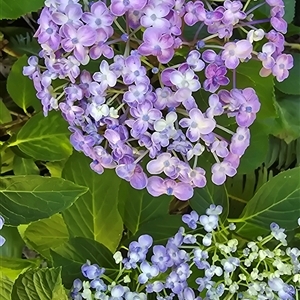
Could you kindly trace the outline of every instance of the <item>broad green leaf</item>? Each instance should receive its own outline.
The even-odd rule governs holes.
[[[258,120],[251,125],[250,130],[250,145],[246,150],[243,156],[241,157],[240,164],[237,170],[239,174],[246,174],[252,171],[261,166],[265,159],[268,152],[268,134],[260,127],[262,126]]]
[[[44,177],[33,175],[29,175],[23,176],[2,177],[0,185],[0,194],[1,198],[0,207],[1,214],[5,219],[7,225],[17,226],[21,224],[26,224],[40,219],[47,218],[56,213],[64,210],[70,206],[76,199],[87,191],[87,188],[77,185],[72,182],[59,178]]]
[[[13,169],[13,165],[14,153],[10,150],[12,149],[8,148],[1,152],[0,153],[1,158],[0,161],[1,166],[0,170],[1,174],[3,174],[12,170]]]
[[[299,124],[300,116],[300,95],[287,95],[277,91],[276,94],[276,106],[278,113],[279,118],[275,119],[275,123],[272,129],[272,134],[280,138],[285,140],[286,143],[289,143],[294,140],[300,137],[300,128]]]
[[[17,145],[21,151],[37,160],[54,161],[65,159],[71,155],[72,151],[72,147],[68,137],[70,132],[69,132],[67,124],[62,117],[60,113],[53,111],[49,113],[48,117],[44,117],[41,112],[32,117],[21,129],[18,133],[15,141],[10,144],[10,147]]]
[[[71,181],[77,184],[85,186],[89,188],[88,192],[80,197],[69,209],[65,210],[62,214],[71,236],[77,236],[89,238],[102,243],[112,251],[115,251],[121,238],[123,230],[123,224],[121,216],[118,210],[118,193],[121,180],[117,176],[113,170],[106,170],[101,176],[90,169],[91,160],[81,153],[75,152],[68,160],[63,171],[62,177]]]
[[[12,121],[12,119],[11,115],[9,111],[3,102],[3,101],[0,97],[0,124],[8,123]]]
[[[0,20],[3,19],[16,19],[27,13],[34,12],[41,8],[43,6],[44,2],[43,0],[26,0],[22,1],[16,0],[0,0]]]
[[[284,2],[285,8],[284,6],[285,13],[283,17],[287,22],[288,24],[292,22],[294,18],[295,14],[295,10],[296,0],[284,0]]]
[[[289,72],[289,77],[282,82],[277,82],[275,79],[275,87],[285,94],[296,95],[300,95],[299,73],[300,65],[300,54],[298,53],[293,53],[294,62],[294,66],[293,67]]]
[[[11,294],[13,286],[13,281],[12,281],[7,277],[5,276],[1,276],[0,279],[0,288],[2,300],[11,300]]]
[[[62,177],[62,173],[64,166],[66,162],[66,160],[59,160],[61,161],[48,162],[47,161],[46,166],[48,170],[52,177]]]
[[[225,186],[225,185],[218,186],[214,184],[210,181],[208,181],[206,186],[203,188],[195,188],[194,192],[194,196],[190,199],[190,205],[194,211],[195,210],[199,215],[205,214],[207,209],[211,204],[220,205],[223,207],[223,212],[221,218],[225,220],[228,214],[229,205],[227,192]]]
[[[52,250],[51,248],[51,254],[53,261],[54,266],[63,266],[62,273],[63,282],[68,289],[72,284],[74,279],[79,278],[83,279],[81,271],[81,266],[88,260],[93,264],[98,264],[100,267],[104,267],[106,270],[105,275],[112,276],[118,272],[119,266],[115,262],[113,258],[113,254],[104,245],[92,240],[85,238],[78,237],[76,238],[72,238],[67,242],[60,246]]]
[[[261,103],[261,107],[257,117],[260,120],[269,118],[276,117],[276,110],[274,104],[275,97],[274,96],[274,88],[273,79],[271,76],[267,77],[262,77],[258,74],[262,66],[261,62],[252,60],[251,61],[240,64],[237,69],[237,87],[242,88],[253,87],[257,94]]]
[[[16,227],[6,226],[4,225],[0,232],[0,235],[4,237],[6,241],[2,247],[0,247],[0,256],[5,257],[17,258],[21,258],[23,249],[25,245],[25,244],[19,233],[18,229]],[[0,267],[1,265],[1,260],[0,262]]]
[[[36,91],[31,80],[27,77],[22,74],[23,67],[27,65],[27,61],[28,57],[24,55],[15,62],[7,79],[7,89],[9,94],[15,103],[26,112],[28,107],[33,106],[36,110],[40,110],[41,105],[39,101],[36,96]]]
[[[151,235],[153,239],[155,244],[161,244],[166,243],[168,239],[176,234],[176,233],[179,229],[179,227],[185,227],[185,224],[181,221],[181,216],[177,215],[166,215],[150,221],[143,224],[142,225],[133,237],[128,240],[127,243],[133,240],[137,240],[140,235],[145,234]],[[192,231],[190,230],[189,230],[185,232]]]
[[[168,196],[153,197],[145,190],[137,190],[132,188],[128,182],[122,181],[120,186],[119,193],[119,210],[122,216],[124,223],[129,230],[134,234],[135,234],[142,224],[158,217],[163,216],[168,214],[168,210],[171,198]]]
[[[40,172],[33,159],[30,158],[28,159],[17,156],[14,157],[13,166],[14,174],[17,175],[38,175]]]
[[[36,259],[32,260],[28,259],[15,258],[3,257],[0,256],[0,263],[1,261],[0,268],[0,277],[1,279],[4,275],[8,278],[13,281],[21,274],[27,270],[31,268],[37,268],[40,263],[40,260]]]
[[[62,217],[59,213],[52,216],[52,217],[34,222],[30,224],[24,232],[24,236],[26,240],[33,249],[48,259],[51,259],[50,252],[50,248],[54,248],[59,246],[65,242],[69,239],[69,235],[66,226]]]
[[[287,230],[295,229],[298,225],[297,223],[300,213],[300,182],[299,178],[300,172],[300,168],[298,167],[279,174],[263,185],[254,196],[247,204],[239,220],[234,220],[242,226],[237,231],[241,236],[245,232],[249,233],[249,227],[253,226],[268,229],[271,223],[275,222],[279,224],[279,226]]]
[[[59,300],[68,300],[68,297],[62,283],[61,274],[61,266],[56,268],[51,268],[27,271],[26,273],[20,275],[13,285],[12,295],[12,299],[17,300]]]

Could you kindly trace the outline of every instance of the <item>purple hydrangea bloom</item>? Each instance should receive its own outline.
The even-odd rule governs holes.
[[[113,29],[111,26],[114,20],[114,17],[110,12],[107,7],[103,2],[99,1],[97,1],[91,5],[91,11],[89,12],[85,12],[82,17],[82,20],[88,25],[99,33],[102,29],[107,35],[107,36],[111,36],[113,33]]]
[[[104,275],[105,270],[104,268],[100,268],[97,264],[91,264],[89,260],[87,260],[86,264],[82,265],[81,269],[82,273],[86,278],[91,279],[96,279],[94,278],[101,276],[103,273]]]
[[[274,76],[276,76],[277,81],[281,82],[286,79],[289,75],[289,71],[292,67],[293,69],[293,56],[290,54],[282,54],[277,57],[274,65],[272,69],[272,72]]]
[[[199,109],[193,108],[189,113],[189,118],[184,118],[180,120],[179,124],[184,128],[188,128],[186,134],[188,138],[191,142],[195,142],[199,140],[202,133],[203,134],[207,134],[211,133],[214,129],[216,125],[216,124],[215,120],[210,118],[206,118]]]
[[[207,91],[214,93],[220,86],[220,85],[224,86],[229,84],[229,78],[226,77],[227,70],[225,67],[216,65],[217,64],[210,64],[206,67],[205,72],[206,79],[203,84],[203,88]]]
[[[93,78],[95,81],[100,82],[100,88],[103,93],[108,87],[113,87],[115,86],[117,81],[117,77],[115,73],[112,71],[111,71],[107,61],[103,60],[102,60],[99,68],[100,70],[100,72],[98,72],[94,73]]]
[[[236,169],[232,166],[230,162],[222,161],[224,162],[219,163],[215,163],[212,167],[212,182],[217,185],[222,185],[225,181],[226,180],[226,176],[232,177],[237,173]]]
[[[147,177],[143,170],[141,166],[133,163],[131,164],[119,164],[116,168],[116,172],[119,177],[126,180],[130,182],[131,186],[139,190],[145,188],[147,184]]]
[[[188,184],[180,182],[177,182],[173,180],[169,179],[163,179],[157,176],[153,176],[148,179],[147,191],[152,195],[152,196],[157,197],[163,194],[172,195],[179,199],[184,201],[189,199],[192,198],[194,192],[192,187]]]
[[[144,284],[150,279],[157,276],[159,274],[159,270],[158,266],[154,265],[151,266],[148,262],[144,261],[143,261],[140,266],[140,268],[142,272],[138,277],[138,279],[139,283]]]
[[[184,214],[182,217],[182,221],[187,224],[189,228],[193,229],[193,230],[197,228],[197,223],[199,220],[199,216],[197,212],[195,211],[193,211],[189,214]]]
[[[167,63],[173,58],[174,54],[174,38],[169,34],[157,28],[147,28],[143,35],[143,43],[139,46],[138,50],[141,55],[147,56],[152,55],[156,56],[159,62],[163,63]]]
[[[177,87],[178,89],[185,88],[189,89],[190,91],[194,92],[200,89],[201,85],[198,78],[192,69],[187,69],[186,71],[182,72],[175,70],[170,74],[170,79],[171,83]]]
[[[116,16],[120,16],[124,15],[127,11],[132,10],[136,10],[138,11],[142,10],[145,6],[147,2],[147,0],[112,0],[111,3],[110,9],[112,13]]]
[[[242,59],[250,58],[253,46],[252,45],[248,40],[241,40],[237,42],[229,42],[225,44],[224,49],[221,56],[224,61],[225,65],[228,69],[236,69],[239,64],[239,61]]]
[[[87,51],[85,47],[91,46],[95,43],[96,37],[96,33],[93,28],[87,25],[82,26],[77,29],[74,27],[70,25],[66,24],[62,29],[62,30],[64,37],[61,42],[62,47],[65,51],[70,52],[74,50],[74,55],[76,59],[81,62],[85,60],[87,53]]]
[[[161,119],[162,115],[161,111],[158,110],[154,108],[152,102],[145,100],[142,104],[138,104],[135,108],[131,108],[130,111],[131,115],[136,119],[132,124],[132,129],[131,133],[133,137],[137,137],[145,133],[148,129],[149,128],[153,129],[153,125],[155,121]]]
[[[226,24],[234,25],[238,23],[240,19],[241,20],[242,20],[246,18],[246,13],[242,11],[243,5],[241,1],[235,1],[225,0],[224,5],[224,6],[226,9],[223,15],[222,22]]]
[[[179,162],[179,160],[177,157],[173,157],[170,153],[161,153],[155,160],[151,160],[147,165],[147,169],[149,173],[154,175],[159,174],[163,172],[169,177],[172,178],[176,178],[177,176],[177,166]]]
[[[188,65],[194,72],[198,72],[203,70],[205,66],[205,64],[200,58],[201,56],[200,52],[196,50],[191,50],[193,51],[190,51],[187,57],[186,61]]]
[[[192,26],[196,24],[199,20],[198,16],[200,11],[204,10],[204,6],[202,1],[198,1],[192,2],[194,1],[188,1],[185,7],[186,13],[184,16],[184,20],[187,25]]]
[[[39,27],[34,36],[38,38],[38,42],[41,44],[47,44],[54,51],[58,50],[61,40],[61,38],[58,32],[58,26],[53,22],[50,14],[48,8],[44,8],[41,13],[40,16],[38,23],[39,23]]]
[[[160,272],[165,272],[169,266],[170,267],[172,264],[172,263],[168,254],[167,251],[166,247],[165,247],[161,245],[155,245],[153,248],[153,255],[151,256],[151,260],[153,264],[157,266]]]
[[[147,28],[152,26],[160,29],[166,32],[170,25],[168,20],[165,17],[169,14],[170,10],[170,9],[166,4],[152,5],[150,4],[145,7],[143,11],[144,15],[141,17],[140,21],[141,25]]]
[[[81,5],[77,4],[71,4],[67,5],[64,11],[64,13],[57,11],[52,13],[52,21],[58,25],[63,25],[68,24],[73,27],[78,28],[83,25],[82,21],[80,20],[82,15],[83,14]]]
[[[271,18],[270,22],[274,29],[284,34],[288,33],[287,32],[287,22],[283,19],[284,13],[284,8],[282,7],[276,6],[271,9]]]
[[[236,116],[236,121],[239,126],[244,127],[249,127],[254,121],[256,117],[257,112],[260,110],[261,105],[257,96],[254,89],[252,88],[247,88],[240,91],[236,90],[235,89],[234,96],[240,101],[241,105],[238,112]]]
[[[123,76],[123,80],[126,85],[128,85],[134,83],[141,83],[150,84],[149,79],[146,75],[147,71],[145,67],[141,65],[141,62],[140,57],[131,55],[125,59],[125,68]]]

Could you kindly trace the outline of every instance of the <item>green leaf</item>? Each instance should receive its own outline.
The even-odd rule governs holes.
[[[294,64],[293,68],[289,71],[289,77],[283,81],[279,82],[275,81],[275,87],[285,94],[296,95],[300,95],[299,73],[300,65],[300,54],[298,53],[293,53],[292,55],[294,59]]]
[[[12,119],[11,115],[9,111],[3,102],[2,98],[0,98],[0,124],[3,124],[8,123],[12,121]]]
[[[68,300],[66,292],[62,284],[61,273],[61,267],[56,268],[39,269],[38,271],[32,270],[20,275],[13,285],[12,295],[12,299],[17,300],[59,300]]]
[[[46,258],[50,260],[51,259],[50,252],[50,248],[54,248],[59,246],[68,240],[69,236],[67,228],[61,215],[60,214],[56,214],[52,216],[52,217],[34,222],[29,225],[25,231],[24,234],[26,241],[32,248]]]
[[[13,169],[13,165],[14,153],[10,150],[12,149],[8,148],[6,149],[0,153],[1,157],[0,161],[1,167],[0,169],[1,173],[2,174],[3,174],[12,170]]]
[[[62,177],[62,172],[65,164],[67,160],[63,160],[59,161],[49,162],[46,163],[46,167],[51,175],[51,177]]]
[[[68,160],[63,171],[62,177],[71,181],[77,184],[85,186],[89,188],[88,192],[76,201],[73,206],[63,212],[62,214],[71,236],[77,236],[89,238],[102,243],[112,251],[115,251],[121,238],[123,230],[123,224],[121,216],[118,210],[118,193],[121,180],[117,176],[113,170],[106,170],[101,176],[89,168],[91,160],[81,153],[75,152]]]
[[[2,300],[11,300],[11,294],[13,286],[13,281],[12,281],[7,277],[5,276],[1,276],[0,279],[0,288]]]
[[[300,128],[299,124],[300,116],[300,95],[287,95],[277,91],[276,94],[276,105],[278,113],[279,118],[275,119],[275,123],[272,129],[272,133],[279,138],[284,139],[287,144],[294,140],[300,137]]]
[[[38,175],[40,172],[33,159],[28,159],[17,156],[15,156],[13,162],[13,166],[14,174],[17,175]]]
[[[285,13],[283,17],[286,21],[288,24],[292,22],[294,18],[295,14],[295,10],[296,0],[284,0],[284,2],[285,8],[284,6]]]
[[[178,231],[179,227],[185,227],[184,224],[181,219],[181,216],[177,215],[167,215],[150,221],[143,224],[136,233],[131,239],[126,241],[128,242],[132,240],[137,240],[140,235],[145,234],[151,235],[153,239],[155,244],[162,244],[164,243]],[[185,232],[192,231],[190,230],[189,230]]]
[[[21,129],[18,133],[15,141],[10,144],[10,147],[17,145],[21,151],[37,160],[54,161],[65,159],[71,155],[72,151],[72,147],[68,137],[70,133],[67,124],[62,117],[60,113],[54,111],[49,113],[48,117],[44,117],[41,112],[32,117]]]
[[[41,8],[43,6],[44,2],[43,0],[25,0],[21,2],[18,0],[0,0],[0,19],[16,19],[27,13],[34,12]]]
[[[6,241],[2,247],[0,247],[0,256],[5,257],[17,258],[21,258],[22,254],[23,248],[25,244],[19,233],[17,227],[6,226],[4,225],[0,233],[6,240]],[[0,261],[0,265],[1,267],[1,263]]]
[[[252,60],[245,63],[241,63],[236,70],[238,74],[237,75],[237,87],[242,88],[253,87],[257,94],[261,103],[261,107],[259,112],[257,116],[258,120],[266,119],[268,118],[277,116],[276,111],[274,104],[274,88],[273,79],[271,76],[267,77],[262,77],[258,74],[262,66],[261,62]]]
[[[33,260],[27,259],[23,259],[4,257],[0,257],[1,264],[0,267],[0,279],[4,276],[8,277],[10,280],[14,281],[19,275],[20,274],[31,268],[35,268],[39,266],[40,260],[35,259]]]
[[[36,110],[40,110],[41,106],[40,102],[36,96],[36,91],[31,80],[27,77],[22,74],[24,66],[28,65],[27,61],[28,57],[24,55],[16,61],[12,67],[12,68],[7,79],[7,90],[9,94],[15,103],[26,112],[28,107],[33,106]]]
[[[299,181],[300,168],[298,167],[279,174],[263,185],[254,196],[247,204],[240,218],[236,222],[242,223],[240,227],[237,229],[237,233],[243,236],[246,231],[248,237],[250,233],[249,227],[253,226],[268,229],[271,223],[275,222],[279,224],[279,226],[287,230],[291,230],[297,228],[297,223],[300,213],[300,179]]]
[[[239,174],[246,174],[254,170],[260,166],[264,162],[268,152],[268,134],[260,127],[262,126],[258,120],[251,125],[250,130],[250,145],[246,150],[243,156],[241,157],[240,164],[237,170]]]
[[[227,192],[225,186],[225,185],[218,186],[209,181],[208,181],[206,186],[203,188],[198,188],[194,189],[194,195],[190,200],[190,205],[194,211],[195,210],[199,215],[205,214],[207,209],[211,204],[220,205],[223,207],[222,220],[226,219],[227,215],[228,215],[229,205]]]
[[[78,237],[71,239],[67,242],[51,251],[51,255],[53,260],[54,266],[63,266],[62,273],[63,282],[68,289],[72,284],[74,279],[79,278],[83,279],[81,271],[81,267],[88,259],[93,264],[97,264],[101,267],[104,267],[106,270],[105,274],[111,277],[118,272],[119,266],[114,262],[113,255],[104,245],[92,240],[86,238]]]
[[[46,218],[69,207],[76,199],[87,191],[87,188],[77,185],[72,182],[59,178],[44,177],[33,175],[29,175],[23,176],[2,177],[0,185],[0,194],[1,198],[0,207],[1,214],[5,219],[7,225],[17,226],[21,224],[26,224],[41,219]]]
[[[125,181],[122,181],[120,186],[119,195],[119,210],[122,216],[123,221],[127,228],[134,234],[136,233],[142,224],[158,217],[163,216],[168,214],[168,210],[171,198],[168,196],[153,197],[145,190],[137,190],[131,187],[129,183]]]

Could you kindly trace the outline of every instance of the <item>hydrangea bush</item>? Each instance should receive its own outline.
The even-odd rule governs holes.
[[[78,300],[82,299],[125,300],[239,300],[300,300],[300,127],[299,42],[300,34],[299,3],[294,0],[195,0],[113,0],[109,1],[71,0],[21,0],[0,0],[2,4],[0,11],[0,203],[0,293],[3,300]]]
[[[262,104],[253,87],[240,88],[236,70],[240,64],[246,64],[251,60],[261,60],[260,75],[264,77],[272,74],[280,82],[287,78],[293,63],[292,55],[283,53],[285,40],[283,34],[287,32],[287,22],[283,19],[284,5],[282,0],[274,1],[268,0],[253,7],[252,1],[226,1],[216,4],[206,1],[160,0],[93,2],[82,5],[77,0],[65,1],[48,0],[39,17],[39,27],[35,36],[43,49],[38,56],[30,57],[23,73],[32,79],[46,117],[50,110],[60,110],[69,124],[72,145],[91,159],[91,168],[100,175],[107,169],[115,169],[118,176],[127,181],[136,189],[146,189],[154,197],[164,194],[172,195],[181,200],[191,199],[195,188],[204,188],[210,175],[213,184],[222,185],[227,178],[235,175],[241,159],[250,142],[250,128]],[[263,5],[269,7],[270,19],[254,20],[253,12]],[[204,152],[209,152],[214,160],[209,171],[204,168],[201,162]],[[86,71],[93,60],[99,61],[99,69],[95,72]],[[192,40],[186,39],[185,34],[193,26],[198,28]],[[225,116],[232,119],[230,127],[221,125]],[[260,26],[270,22],[273,28],[267,31]],[[201,100],[201,91],[206,91],[205,96]]]

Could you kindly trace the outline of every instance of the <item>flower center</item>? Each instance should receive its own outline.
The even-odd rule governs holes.
[[[167,192],[166,190],[167,195],[172,195],[173,193],[173,189],[169,187],[168,189],[167,187]]]
[[[129,6],[130,5],[130,1],[128,0],[123,0],[124,7],[125,6]]]
[[[155,14],[152,14],[150,17],[152,21],[155,21],[157,18]]]
[[[74,44],[77,44],[78,42],[78,38],[74,38],[70,41]]]
[[[142,118],[142,120],[147,122],[149,120],[149,116],[148,115],[144,115]]]
[[[170,166],[170,162],[167,160],[165,161],[164,162],[164,167],[169,167]]]
[[[163,98],[167,98],[168,94],[166,91],[163,91],[161,94],[162,99]]]
[[[101,25],[102,22],[101,19],[97,18],[95,21],[95,23],[97,26]]]
[[[232,49],[233,50],[229,50],[229,54],[230,56],[234,56],[235,55],[235,51]]]
[[[284,69],[285,67],[285,66],[282,62],[279,66],[280,69]]]
[[[191,124],[191,128],[197,128],[198,125],[194,120]]]
[[[249,113],[253,112],[252,111],[252,107],[248,106],[246,108],[246,112]]]
[[[53,29],[49,27],[48,29],[47,27],[46,34],[47,32],[50,36],[53,32]]]
[[[140,74],[140,73],[137,69],[135,72],[134,70],[134,75],[137,76],[141,75]]]

